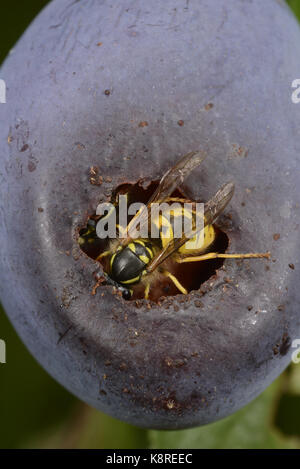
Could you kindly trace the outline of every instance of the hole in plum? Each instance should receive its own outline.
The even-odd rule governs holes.
[[[175,261],[173,256],[171,256],[149,276],[150,283],[149,300],[157,301],[162,297],[178,295],[180,292],[171,279],[162,274],[162,266],[175,276],[187,291],[198,290],[204,282],[214,275],[219,268],[223,265],[224,259],[205,260],[205,261],[180,264]],[[101,254],[108,251],[113,252],[117,243],[113,245],[116,240],[108,238],[104,239],[98,238],[96,232],[96,225],[100,217],[94,213],[89,216],[86,226],[80,229],[78,241],[81,249],[88,257],[97,260]],[[113,192],[110,202],[114,204],[117,209],[117,202],[119,194],[127,194],[127,201],[128,207],[131,203],[138,202],[147,203],[151,196],[158,186],[159,181],[153,181],[146,188],[140,180],[135,184],[122,184]],[[229,241],[227,236],[221,229],[214,225],[216,234],[215,239],[209,250],[224,253],[228,247]],[[145,283],[140,282],[129,286],[133,295],[130,296],[123,291],[123,298],[133,300],[144,298]],[[111,254],[98,259],[105,273],[109,276],[110,270],[110,262]],[[176,189],[171,196],[191,201],[181,190]],[[128,224],[133,217],[128,216]],[[110,283],[105,280],[102,284]]]

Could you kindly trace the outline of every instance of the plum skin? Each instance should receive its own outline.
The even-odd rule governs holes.
[[[180,1],[149,2],[75,2],[56,0],[45,9],[28,29],[2,67],[1,74],[7,85],[7,104],[0,106],[0,174],[1,300],[16,329],[34,356],[59,382],[85,402],[122,420],[147,428],[176,429],[205,424],[229,415],[258,395],[289,363],[292,350],[289,345],[300,334],[299,305],[299,239],[296,228],[299,215],[299,134],[297,128],[298,109],[287,94],[291,81],[297,77],[300,38],[299,27],[288,8],[274,0],[246,2],[241,0],[208,2],[199,1],[184,7]],[[122,182],[135,182],[142,177],[149,181],[158,179],[182,154],[200,148],[209,154],[202,168],[190,177],[185,189],[192,197],[207,200],[222,183],[232,179],[238,188],[230,206],[231,222],[226,227],[232,252],[271,250],[273,261],[228,262],[200,291],[165,299],[159,305],[124,301],[108,287],[103,287],[94,297],[91,293],[97,264],[81,254],[77,241],[78,227],[84,225],[87,215]],[[100,166],[103,179],[101,186],[90,185],[88,171],[93,164]],[[280,233],[280,239],[274,240],[273,233]]]

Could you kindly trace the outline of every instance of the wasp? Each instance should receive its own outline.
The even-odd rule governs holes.
[[[188,153],[163,175],[157,188],[146,205],[141,208],[131,220],[125,230],[126,235],[118,239],[111,240],[108,248],[97,257],[98,261],[106,257],[107,271],[105,275],[106,282],[118,288],[126,300],[132,298],[134,286],[143,286],[145,299],[149,298],[150,291],[157,273],[169,279],[180,293],[187,294],[187,290],[168,267],[170,259],[177,264],[197,262],[214,259],[270,258],[270,252],[258,253],[236,254],[213,252],[211,248],[216,238],[216,230],[214,223],[232,198],[234,191],[234,184],[231,182],[224,184],[208,202],[204,204],[203,217],[203,222],[199,231],[195,231],[195,211],[191,203],[187,210],[186,203],[189,199],[172,197],[173,193],[182,183],[200,164],[207,155],[201,151]],[[156,203],[165,203],[177,202],[177,208],[173,210],[172,217],[168,216],[163,210],[152,222],[156,225],[159,231],[158,239],[138,237],[137,225],[140,227],[148,223],[152,205]],[[194,230],[189,233],[184,232],[179,238],[174,236],[176,217],[189,217],[192,221],[191,225]],[[191,238],[194,242],[192,250],[188,245]],[[118,226],[120,232],[124,227]]]

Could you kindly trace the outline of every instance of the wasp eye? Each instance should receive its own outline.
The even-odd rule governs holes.
[[[123,290],[122,295],[123,299],[128,300],[130,299],[132,294],[130,290]]]

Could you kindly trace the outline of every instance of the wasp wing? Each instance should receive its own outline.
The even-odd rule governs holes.
[[[231,199],[233,195],[234,191],[234,183],[227,183],[218,190],[214,197],[204,204],[204,224],[197,230],[193,229],[189,232],[184,234],[181,238],[173,238],[153,259],[146,269],[148,273],[152,272],[163,262],[172,254],[176,251],[199,232],[206,226],[214,223],[218,217],[223,211]]]
[[[151,205],[153,203],[163,203],[186,178],[206,157],[206,153],[202,151],[192,152],[187,154],[182,158],[179,161],[175,166],[171,168],[165,173],[160,182],[158,187],[151,197],[146,206],[144,205],[136,214],[129,223],[127,227],[127,234],[125,238],[121,239],[121,244],[126,245],[134,238],[139,237],[139,233],[144,225],[149,223],[150,219]]]

